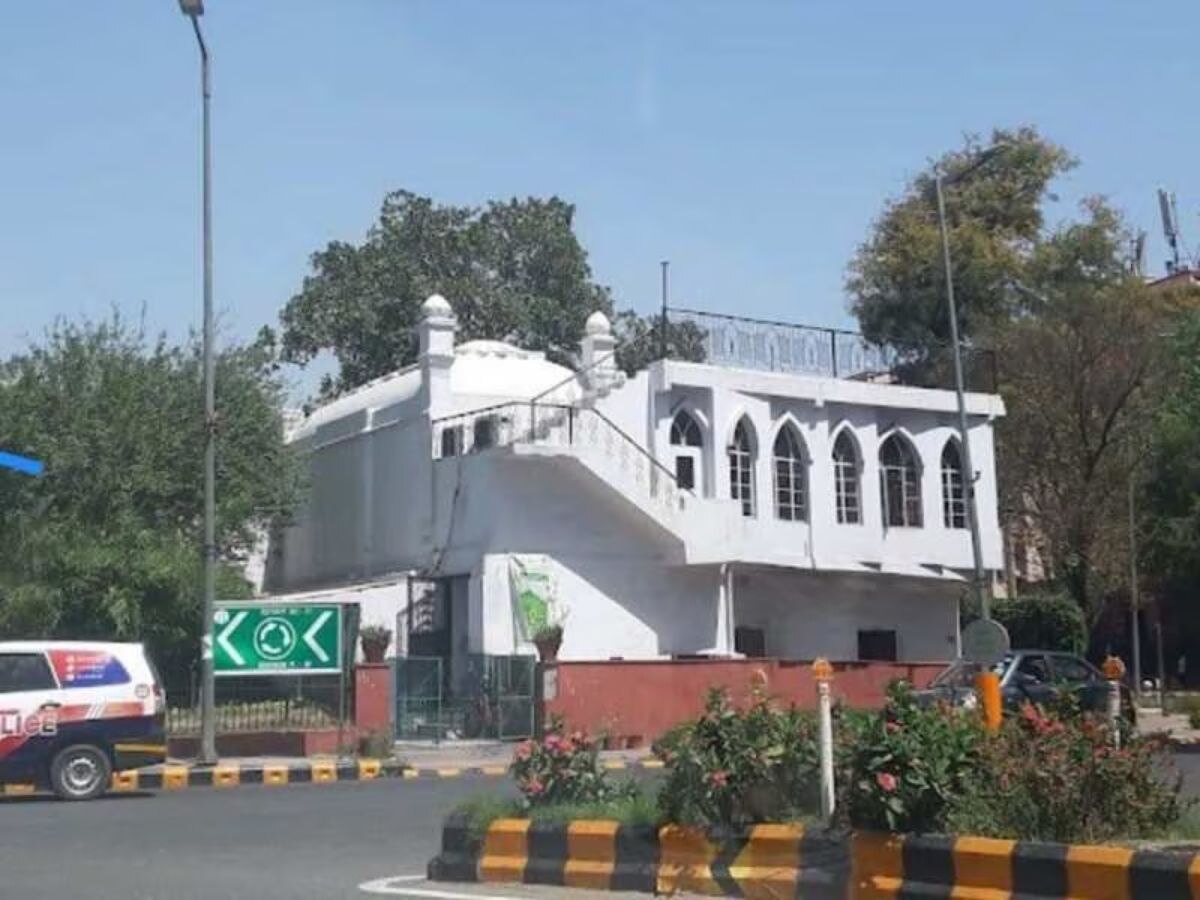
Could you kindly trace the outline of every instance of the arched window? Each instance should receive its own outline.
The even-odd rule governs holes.
[[[670,444],[677,446],[685,446],[698,447],[702,446],[702,434],[699,426],[694,418],[686,411],[681,410],[675,417],[671,425],[670,438]]]
[[[844,429],[838,435],[834,443],[832,456],[834,471],[837,520],[839,524],[861,524],[861,496],[859,474],[859,463],[857,451],[854,441]]]
[[[754,454],[750,424],[743,417],[735,428],[732,442],[728,449],[731,498],[740,501],[743,516],[751,517],[755,515],[754,478]]]
[[[885,440],[880,450],[883,516],[885,525],[889,527],[920,527],[922,523],[922,508],[919,464],[915,450],[905,438],[898,434],[893,434]]]
[[[806,459],[801,438],[792,425],[785,425],[778,433],[773,447],[776,509],[776,514],[779,519],[791,521],[806,521],[808,516],[806,498],[807,494]]]
[[[952,438],[947,441],[941,455],[941,468],[943,517],[945,528],[965,529],[967,525],[967,513],[962,459],[957,442]]]

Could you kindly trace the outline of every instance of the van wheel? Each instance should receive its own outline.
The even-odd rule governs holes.
[[[101,795],[107,790],[111,774],[111,765],[107,754],[99,748],[91,745],[75,745],[64,749],[55,756],[50,767],[50,781],[52,790],[60,799],[76,801],[92,799]]]

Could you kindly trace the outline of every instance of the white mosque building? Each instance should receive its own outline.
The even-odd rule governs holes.
[[[436,295],[424,303],[418,362],[322,405],[294,428],[291,438],[311,459],[310,498],[294,524],[271,540],[265,586],[273,594],[360,597],[365,622],[376,620],[396,629],[395,654],[439,655],[455,670],[469,654],[530,654],[514,595],[514,573],[537,573],[564,618],[561,660],[658,659],[744,655],[802,659],[932,661],[951,659],[958,651],[959,607],[972,565],[954,392],[891,384],[846,365],[838,378],[809,346],[774,337],[749,341],[750,355],[767,353],[775,372],[728,361],[719,334],[709,333],[709,362],[660,360],[628,379],[616,368],[610,322],[599,312],[587,320],[578,374],[527,350],[497,341],[455,342],[456,323],[450,303]],[[984,567],[1002,568],[992,425],[1005,408],[993,394],[966,394]]]

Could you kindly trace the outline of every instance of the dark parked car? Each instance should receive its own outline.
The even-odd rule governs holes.
[[[1069,695],[1076,697],[1082,709],[1102,713],[1107,710],[1108,685],[1099,669],[1077,655],[1063,652],[1035,650],[1012,650],[991,668],[1000,678],[1002,700],[1006,710],[1014,710],[1026,701],[1042,704],[1050,704]],[[976,704],[975,683],[976,666],[960,659],[935,677],[927,689],[915,692],[918,700],[928,703],[944,700],[956,705],[972,707]],[[1136,714],[1128,687],[1122,682],[1121,689],[1122,714],[1132,722]]]

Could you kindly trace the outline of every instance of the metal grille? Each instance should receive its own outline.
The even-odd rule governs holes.
[[[458,676],[453,679],[449,660],[439,657],[401,657],[396,660],[396,729],[398,738],[408,740],[483,739],[517,739],[532,736],[534,727],[534,693],[535,659],[528,656],[468,655]]]
[[[268,730],[293,730],[338,727],[339,705],[339,675],[326,675],[263,677],[225,677],[215,680],[215,725],[218,734]],[[167,730],[170,735],[187,736],[199,734],[201,719],[198,680],[188,684],[167,686]],[[345,708],[352,709],[352,700],[347,696]]]
[[[670,308],[667,313],[670,323],[689,323],[703,334],[704,362],[712,365],[839,378],[896,382],[911,386],[953,388],[952,355],[948,347],[934,347],[920,354],[904,353],[889,345],[870,342],[863,335],[849,331],[754,319],[681,308]],[[996,389],[995,357],[992,351],[964,346],[963,353],[965,387],[971,390],[992,391]]]

